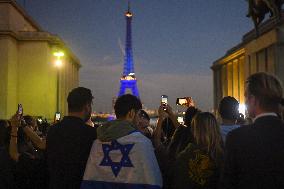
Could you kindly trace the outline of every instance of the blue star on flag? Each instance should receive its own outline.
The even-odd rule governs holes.
[[[102,144],[102,148],[104,153],[104,156],[100,164],[100,166],[110,166],[115,177],[118,175],[122,167],[134,167],[129,157],[129,154],[134,145],[135,144],[129,144],[123,145],[118,142],[119,141],[113,140],[111,143],[111,145],[107,144]],[[114,150],[120,150],[122,155],[120,162],[113,162],[109,154],[109,153]]]

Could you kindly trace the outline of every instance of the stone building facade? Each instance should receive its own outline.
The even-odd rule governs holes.
[[[25,11],[19,4],[12,0],[0,0],[0,90],[0,119],[6,119],[16,112],[18,104],[22,104],[24,109],[24,114],[28,114],[34,116],[42,116],[52,120],[57,109],[64,115],[67,113],[66,98],[71,89],[78,86],[79,80],[79,74],[80,62],[59,37],[43,30]],[[59,58],[54,56],[54,52],[63,51],[65,57],[61,57],[62,65],[60,68],[55,66],[55,62]]]
[[[246,77],[257,72],[266,72],[274,74],[280,78],[284,83],[284,14],[283,12],[281,20],[268,20],[259,26],[259,30],[260,34],[257,37],[254,30],[253,30],[244,35],[241,43],[230,50],[221,58],[214,62],[211,68],[213,70],[214,86],[214,109],[216,110],[221,99],[226,96],[234,96],[243,106],[245,102],[244,95]]]

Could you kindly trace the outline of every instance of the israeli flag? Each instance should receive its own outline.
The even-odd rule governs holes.
[[[160,189],[162,186],[162,179],[159,167],[156,159],[151,141],[139,132],[133,132],[133,133],[112,141],[110,142],[102,142],[98,139],[94,141],[86,167],[85,172],[81,186],[81,189],[126,189]]]

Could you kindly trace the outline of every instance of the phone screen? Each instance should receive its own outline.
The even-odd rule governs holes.
[[[161,98],[161,103],[164,107],[164,110],[166,110],[166,107],[168,103],[168,96],[166,95],[162,95]]]
[[[55,120],[58,121],[60,120],[61,116],[61,115],[58,111],[55,115]]]
[[[180,124],[183,124],[184,122],[184,118],[180,116],[179,115],[178,119],[177,119]]]
[[[177,105],[186,105],[187,103],[187,99],[185,98],[178,98],[177,101]]]
[[[23,109],[22,104],[18,104],[18,114],[21,115],[23,114]]]
[[[161,98],[161,103],[167,105],[168,103],[168,96],[166,95],[162,95]]]
[[[193,103],[192,97],[185,97],[181,98],[177,98],[176,103],[178,105],[190,107],[190,106],[194,106],[194,101]]]

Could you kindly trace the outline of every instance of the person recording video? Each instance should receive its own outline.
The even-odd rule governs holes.
[[[135,119],[135,124],[140,132],[150,139],[152,138],[153,130],[150,126],[150,118],[148,114],[143,110],[141,110],[143,109],[139,110]]]
[[[13,115],[10,121],[11,123],[10,141],[9,146],[9,154],[11,158],[16,164],[15,175],[15,183],[17,187],[22,188],[48,188],[48,176],[44,150],[45,150],[46,144],[45,140],[42,139],[33,131],[32,126],[28,125],[23,118],[23,114],[20,114],[18,110],[15,115]]]

